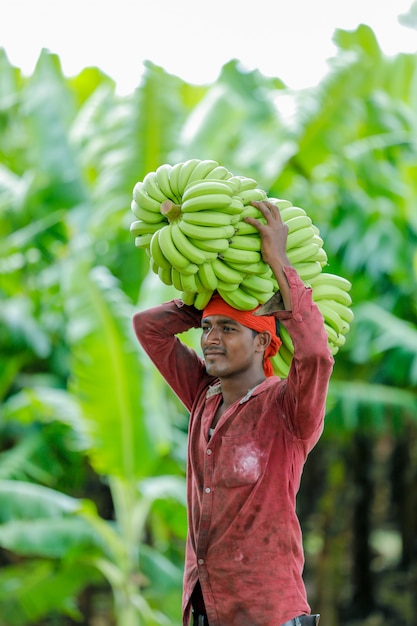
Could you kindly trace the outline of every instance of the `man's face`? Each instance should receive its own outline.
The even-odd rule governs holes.
[[[212,315],[202,319],[202,327],[201,346],[206,365],[207,373],[216,377],[223,378],[242,373],[253,367],[256,353],[263,352],[258,346],[257,336],[252,330],[232,319],[221,315]]]

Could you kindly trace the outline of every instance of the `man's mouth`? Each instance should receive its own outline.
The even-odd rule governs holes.
[[[223,351],[213,350],[206,350],[205,349],[204,354],[205,357],[220,356],[224,355],[224,353]]]

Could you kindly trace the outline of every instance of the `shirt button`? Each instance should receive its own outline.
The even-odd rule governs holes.
[[[208,454],[206,455],[211,455],[212,454],[212,450],[211,449],[207,449],[206,453]]]
[[[198,559],[198,564],[202,565],[203,563],[204,565],[204,559],[200,559],[202,558]]]
[[[207,494],[211,492],[211,490],[208,486],[207,488],[206,486],[205,491]]]

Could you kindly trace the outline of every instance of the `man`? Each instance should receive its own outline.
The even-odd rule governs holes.
[[[193,613],[193,624],[216,626],[297,626],[318,623],[318,616],[311,616],[302,577],[304,561],[301,532],[295,509],[295,503],[305,459],[322,434],[328,384],[333,365],[321,314],[312,300],[311,289],[304,285],[285,253],[288,229],[274,203],[254,202],[266,219],[266,225],[253,218],[245,218],[260,231],[263,260],[270,265],[276,277],[282,302],[280,309],[267,316],[260,315],[269,305],[252,312],[237,311],[215,296],[203,312],[175,300],[134,315],[135,333],[149,356],[190,413],[187,476],[188,521],[183,600],[183,625],[188,626]],[[270,359],[277,351],[280,341],[276,334],[276,318],[288,329],[294,343],[294,355],[288,378],[284,381],[273,375]],[[204,360],[177,338],[177,334],[200,325],[202,329],[201,344]]]

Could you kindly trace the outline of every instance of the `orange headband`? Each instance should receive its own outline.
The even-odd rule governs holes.
[[[232,319],[245,326],[258,332],[267,331],[271,334],[271,341],[264,354],[264,362],[263,366],[265,375],[269,377],[274,375],[272,364],[270,358],[277,354],[282,341],[276,334],[276,325],[274,316],[254,316],[253,313],[256,309],[245,311],[238,310],[232,307],[223,300],[219,294],[215,294],[203,311],[202,318],[212,315],[224,315]]]

